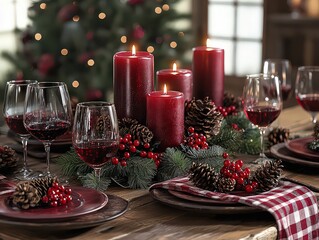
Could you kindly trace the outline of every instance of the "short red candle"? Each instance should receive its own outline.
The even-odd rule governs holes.
[[[217,106],[223,106],[224,84],[224,50],[219,48],[215,48],[203,46],[199,47],[193,48],[193,96],[197,99],[202,99],[208,96],[212,99]]]
[[[139,121],[139,123],[144,124],[146,123],[146,95],[154,90],[154,59],[153,55],[147,52],[143,52],[139,51],[134,54],[135,52],[125,51],[123,52],[119,52],[114,55],[113,62],[113,77],[114,97],[114,101],[117,112],[118,119],[121,119],[125,117],[135,119]]]
[[[159,150],[162,151],[169,147],[175,147],[179,145],[183,142],[184,130],[184,98],[183,93],[176,91],[168,91],[165,95],[164,91],[155,91],[147,94],[147,125],[149,129],[153,132],[155,141],[160,141]]]
[[[192,71],[187,69],[176,69],[172,68],[174,69],[165,69],[157,71],[157,81],[158,85],[157,89],[161,91],[164,87],[164,84],[166,84],[168,88],[168,89],[182,92],[184,95],[184,99],[186,100],[190,100],[192,99],[193,91],[193,86]]]

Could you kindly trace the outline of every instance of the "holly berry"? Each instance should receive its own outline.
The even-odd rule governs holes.
[[[224,152],[222,155],[223,158],[226,159],[230,156],[229,155],[227,152]]]
[[[52,207],[55,207],[65,205],[69,202],[72,201],[72,197],[71,195],[72,191],[71,189],[59,184],[58,182],[54,182],[52,185],[47,191],[46,195],[43,196],[41,200],[43,204],[48,205]]]
[[[245,186],[245,191],[248,193],[254,192],[252,191],[254,190],[252,185],[248,184]]]
[[[112,157],[111,161],[113,165],[118,165],[119,161],[118,158],[114,157]]]
[[[127,166],[127,162],[124,160],[123,159],[120,163],[122,167],[123,167]]]
[[[202,134],[197,133],[193,127],[188,127],[187,134],[187,135],[184,139],[184,144],[191,147],[192,148],[197,149],[195,150],[202,149],[206,149],[208,148],[207,137]]]

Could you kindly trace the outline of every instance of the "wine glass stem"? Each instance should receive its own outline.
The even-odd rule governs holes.
[[[48,143],[44,143],[44,146],[46,154],[47,171],[47,175],[49,176],[51,175],[50,170],[50,148],[51,144],[49,141]]]
[[[97,178],[97,184],[96,189],[99,189],[100,181],[101,172],[101,168],[94,168],[95,177]]]
[[[30,137],[21,137],[21,139],[23,150],[23,172],[25,173],[29,171],[27,161],[27,142],[29,138]]]
[[[260,134],[261,150],[260,157],[265,158],[266,156],[264,152],[264,138],[266,130],[266,128],[261,127],[260,130]]]

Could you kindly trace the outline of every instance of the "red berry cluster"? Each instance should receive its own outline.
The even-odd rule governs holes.
[[[218,106],[217,108],[217,112],[218,111],[224,116],[222,117],[226,117],[226,116],[234,114],[236,112],[236,108],[235,106],[231,106],[223,108],[222,106]]]
[[[249,179],[250,175],[250,168],[247,168],[249,167],[243,169],[243,161],[239,159],[235,161],[231,161],[227,158],[229,157],[228,153],[223,153],[224,162],[223,166],[220,171],[221,175],[224,177],[231,178],[235,180],[236,181],[236,185],[235,189],[238,190],[244,190],[248,193],[250,193],[257,190],[258,184],[258,183]]]
[[[209,144],[205,141],[207,140],[205,136],[202,134],[200,134],[196,133],[194,127],[189,127],[187,131],[187,135],[184,139],[184,144],[193,148],[197,150],[202,149],[208,149]]]
[[[72,201],[72,197],[71,195],[72,191],[71,189],[59,184],[58,182],[54,182],[51,187],[47,190],[47,194],[46,195],[42,197],[42,203],[49,206],[54,207],[65,205]]]
[[[131,156],[137,155],[137,153],[140,157],[145,158],[153,159],[157,167],[159,166],[160,162],[160,157],[158,153],[155,153],[150,150],[151,146],[150,143],[141,144],[139,140],[133,140],[131,134],[126,134],[125,136],[120,138],[119,151],[119,157],[113,157],[111,161],[113,165],[117,165],[120,163],[121,166],[125,167],[127,164],[127,160],[129,160]]]

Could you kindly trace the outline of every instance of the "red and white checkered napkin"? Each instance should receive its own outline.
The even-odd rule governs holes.
[[[275,217],[278,227],[279,239],[286,239],[290,240],[303,239],[319,239],[319,217],[317,200],[312,191],[305,187],[289,182],[283,182],[280,186],[268,191],[256,195],[242,196],[228,194],[208,191],[193,186],[188,177],[180,177],[154,184],[149,189],[161,188],[180,191],[195,195],[223,201],[239,202],[240,203],[261,208],[271,213]]]

